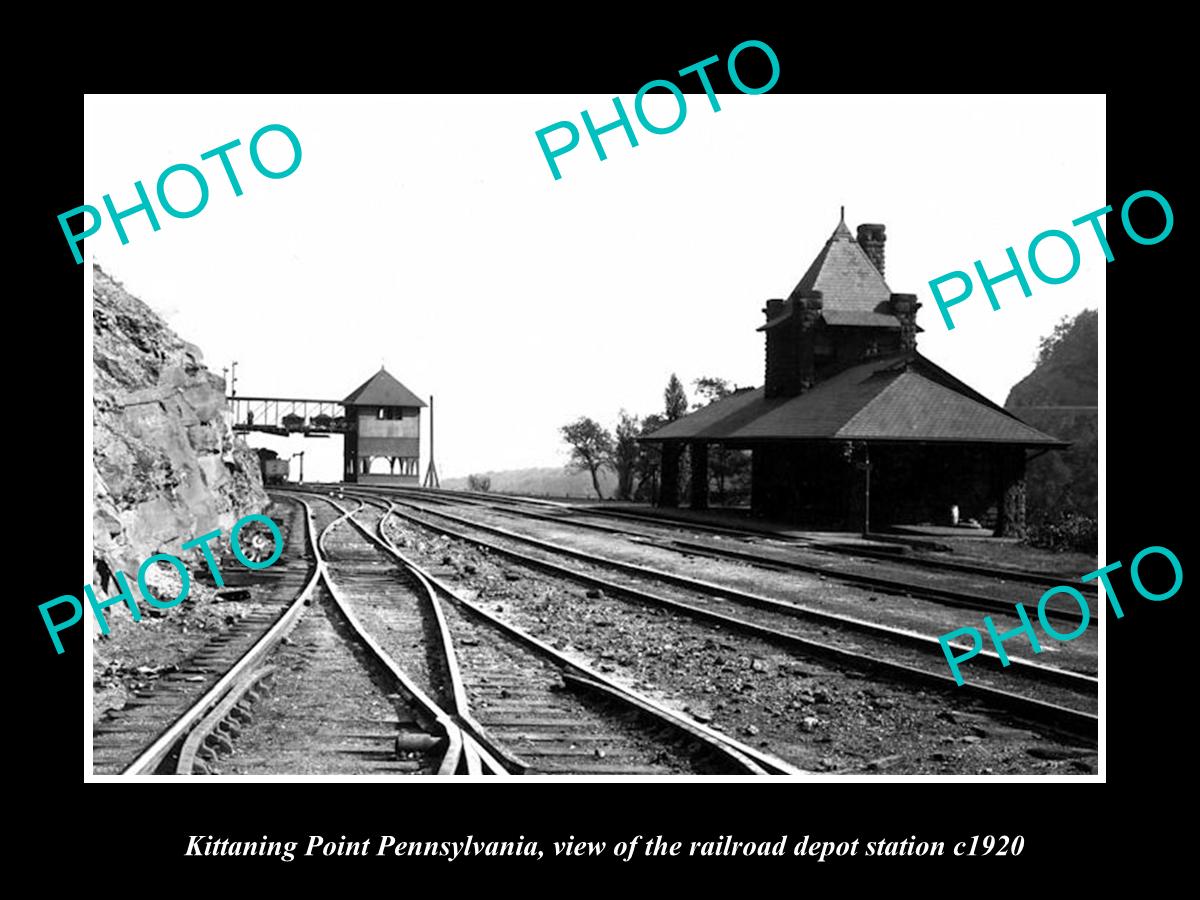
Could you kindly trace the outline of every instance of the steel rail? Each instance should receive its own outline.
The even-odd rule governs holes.
[[[701,556],[731,559],[762,567],[816,574],[845,583],[864,586],[895,594],[905,594],[947,606],[993,613],[1013,614],[1013,604],[974,593],[844,570],[819,564],[682,540],[574,519],[562,514],[550,514],[517,507],[490,505],[492,510],[503,515],[512,515],[582,529],[617,535],[650,546],[687,556]],[[984,570],[980,567],[962,566],[934,561],[927,568],[946,568],[956,572],[987,575],[992,578],[1014,578],[1013,573]],[[1082,613],[1074,608],[1065,610],[1049,608],[1045,611],[1048,618],[1075,624],[1082,620]],[[899,559],[883,552],[865,552],[862,556],[905,565],[917,565],[916,561]],[[803,548],[814,552],[836,552],[812,543]],[[1029,576],[1020,578],[1044,586],[1051,583]],[[1093,627],[1099,627],[1099,617],[1091,617]],[[485,503],[468,501],[470,505],[489,506]]]
[[[535,513],[528,506],[552,506],[565,512],[609,518],[652,526],[706,532],[751,541],[772,540],[805,548],[817,552],[870,558],[913,567],[936,569],[1027,583],[1045,587],[1060,584],[1076,584],[1082,590],[1094,589],[1094,585],[1080,585],[1077,579],[1061,574],[985,566],[971,563],[925,557],[917,559],[870,547],[849,547],[809,538],[757,530],[732,527],[629,510],[609,509],[577,503],[564,503],[510,495],[441,489],[412,488],[405,486],[379,485],[371,488],[387,492],[433,495],[451,500],[496,508],[498,503],[506,510],[520,509],[522,514],[606,531],[605,526],[573,521],[568,518]],[[629,534],[614,527],[613,532]]]
[[[383,531],[383,523],[389,514],[402,515],[393,508],[385,508],[378,525],[381,541],[398,560],[429,581],[441,594],[552,662],[577,684],[596,690],[665,721],[673,727],[721,751],[724,755],[755,774],[808,774],[787,762],[688,719],[679,713],[618,683],[595,670],[562,654],[554,648],[519,628],[495,616],[482,607],[464,597],[452,587],[426,570],[395,547]]]
[[[431,586],[422,574],[414,572],[423,597],[432,609],[437,625],[443,658],[451,685],[449,704],[453,710],[449,713],[441,712],[448,724],[460,731],[469,774],[507,775],[511,772],[523,772],[529,768],[528,763],[506,750],[470,715],[465,688],[448,628]],[[349,511],[331,498],[320,497],[342,513],[342,520],[348,522],[374,545],[389,555],[393,555],[389,547],[383,545],[353,516],[363,508],[362,500],[357,510]],[[441,711],[441,707],[425,694],[397,665],[394,671],[423,702]],[[345,610],[349,618],[353,616],[347,603]],[[496,757],[503,759],[507,765],[500,762]],[[400,560],[406,569],[412,569]]]
[[[329,574],[327,561],[325,567],[325,582],[338,607],[359,638],[428,715],[432,716],[437,724],[446,734],[450,743],[437,775],[452,775],[456,773],[464,752],[463,739],[460,729],[447,713],[412,680],[361,623],[342,591]],[[351,513],[332,501],[328,502],[343,514],[329,523],[323,531],[318,542],[319,547],[334,526],[351,517]],[[481,774],[478,770],[467,774]]]
[[[851,630],[880,639],[918,648],[939,659],[944,659],[940,641],[936,638],[892,626],[882,625],[853,617],[824,611],[637,564],[595,555],[514,532],[402,500],[400,505],[548,552],[640,577],[731,600],[738,603],[834,627]],[[1089,693],[1098,690],[1098,678],[1045,665],[1010,655],[1009,662],[1013,669],[1041,680]],[[981,650],[978,656],[1002,666],[998,653]],[[479,542],[477,538],[455,532],[457,538]],[[960,644],[950,643],[957,650],[969,649]],[[499,551],[499,545],[486,544]],[[440,527],[422,521],[428,527]]]
[[[316,563],[307,584],[271,627],[236,661],[216,683],[180,715],[137,757],[122,770],[121,775],[152,774],[175,745],[237,682],[242,675],[253,667],[289,632],[322,578],[324,568],[316,546],[315,526],[310,508],[301,500],[296,500],[305,508],[305,532],[307,545],[312,548]]]
[[[1078,583],[1076,579],[1060,574],[990,566],[928,557],[914,558],[876,548],[841,545],[831,542],[744,529],[726,528],[683,520],[618,510],[610,510],[581,506],[572,506],[570,511],[684,530],[691,528],[728,535],[751,541],[772,540],[794,545],[818,552],[847,556],[858,556],[891,562],[896,564],[927,569],[937,569],[1046,586],[1068,583]]]
[[[383,530],[383,522],[392,510],[373,498],[368,499],[385,512],[377,524],[378,536],[350,517],[362,533],[430,588],[438,614],[439,624],[444,627],[445,621],[432,591],[436,588],[464,608],[554,663],[577,685],[602,694],[666,722],[670,726],[707,745],[753,775],[805,773],[785,762],[690,721],[671,710],[606,678],[601,674],[570,659],[537,639],[499,619],[462,597],[395,547]],[[458,717],[465,730],[481,743],[526,769],[528,765],[503,748],[470,714],[465,689],[459,683],[452,692],[461,699]],[[454,649],[447,628],[441,634],[452,655]],[[332,498],[323,498],[336,507],[341,508]]]
[[[275,622],[225,673],[214,685],[180,715],[122,771],[123,775],[152,774],[183,737],[204,723],[216,724],[215,712],[224,706],[222,701],[254,673],[254,669],[293,628],[318,586],[323,582],[361,641],[368,646],[377,658],[445,732],[448,746],[437,774],[453,774],[458,767],[462,754],[462,736],[457,726],[404,675],[390,658],[364,630],[347,606],[328,574],[321,547],[325,535],[342,517],[331,522],[317,535],[311,507],[301,498],[292,498],[304,508],[306,545],[311,548],[315,565],[306,585]]]
[[[952,677],[913,666],[852,651],[654,594],[625,584],[620,584],[523,553],[508,547],[465,534],[400,510],[396,506],[414,507],[411,503],[393,503],[390,508],[391,514],[421,526],[488,549],[520,562],[568,579],[598,587],[613,594],[628,597],[646,603],[672,609],[695,618],[717,623],[791,649],[831,659],[844,666],[884,673],[908,682],[916,682],[944,690],[953,695],[974,697],[1027,719],[1096,741],[1098,716],[1092,713],[971,682],[959,686]],[[1090,686],[1096,680],[1085,676],[1077,676]],[[1035,667],[1057,673],[1062,671],[1046,667]],[[550,547],[555,552],[563,552],[560,548]]]

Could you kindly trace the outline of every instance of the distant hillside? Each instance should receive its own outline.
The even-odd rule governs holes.
[[[1071,511],[1092,516],[1097,516],[1098,434],[1098,316],[1095,310],[1085,310],[1072,321],[1061,323],[1052,335],[1044,339],[1039,360],[1033,371],[1011,389],[1005,407],[1038,429],[1073,444],[1069,450],[1049,452],[1029,463],[1027,484],[1027,509],[1031,522],[1060,511]]]
[[[532,496],[596,498],[588,472],[571,472],[563,468],[549,467],[502,471],[493,471],[474,473],[491,478],[491,491]],[[604,496],[610,498],[615,488],[617,478],[606,469],[600,472],[599,479]],[[467,489],[467,477],[442,479],[442,487],[450,489]]]

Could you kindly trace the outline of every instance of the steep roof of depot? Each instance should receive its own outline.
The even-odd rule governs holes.
[[[653,441],[681,438],[697,438],[710,437],[715,440],[727,436],[764,413],[764,404],[778,401],[764,401],[764,389],[759,388],[733,394],[699,409],[667,425],[642,439]]]
[[[425,407],[425,403],[382,367],[379,371],[347,396],[342,402],[345,406]]]
[[[834,310],[822,310],[822,317],[828,325],[837,326],[876,327],[880,328],[897,329],[901,328],[899,319],[895,315],[865,311],[833,309]]]
[[[797,300],[816,290],[822,293],[821,317],[830,326],[863,326],[896,329],[900,327],[899,319],[890,312],[891,291],[880,272],[846,226],[844,217],[775,316],[757,329],[761,332],[769,330],[789,319],[797,308]]]
[[[732,442],[783,439],[819,439],[994,443],[1049,447],[1066,446],[1062,442],[1031,427],[915,352],[861,363],[818,384],[798,396],[767,399],[761,389],[739,393],[716,402],[670,424],[644,438],[650,442],[701,439]]]
[[[849,311],[886,313],[892,292],[877,268],[851,234],[843,220],[835,230],[789,297],[790,302],[811,291],[822,291],[824,311]]]

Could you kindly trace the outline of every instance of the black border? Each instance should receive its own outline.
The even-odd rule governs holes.
[[[78,521],[59,512],[77,509],[80,468],[66,416],[58,427],[13,431],[32,447],[10,472],[38,485],[20,508],[16,542],[33,560],[10,554],[10,572],[21,573],[17,610],[19,640],[25,653],[11,696],[24,771],[40,794],[27,829],[49,858],[71,834],[109,843],[114,878],[136,860],[137,876],[298,873],[306,882],[318,871],[342,878],[363,873],[470,875],[503,890],[562,875],[564,891],[581,885],[583,866],[617,879],[659,872],[705,882],[732,874],[743,889],[773,889],[752,876],[795,874],[785,888],[867,874],[886,879],[951,866],[959,889],[970,892],[985,873],[1022,874],[1041,866],[1096,869],[1105,841],[1136,828],[1157,859],[1169,858],[1174,826],[1157,818],[1157,804],[1168,810],[1190,763],[1186,743],[1175,741],[1176,722],[1185,722],[1186,650],[1169,639],[1187,635],[1186,588],[1169,601],[1153,604],[1133,596],[1127,579],[1115,579],[1127,616],[1107,623],[1108,785],[1075,786],[1040,784],[813,785],[530,785],[520,790],[460,785],[406,785],[383,789],[336,785],[221,785],[213,791],[82,784],[80,673],[75,651],[56,657],[45,638],[36,603],[76,589],[78,557],[66,552]],[[1189,293],[1182,272],[1190,234],[1183,156],[1191,148],[1180,113],[1156,107],[1152,97],[1130,91],[1108,97],[1108,234],[1116,259],[1108,268],[1107,561],[1128,560],[1152,543],[1172,548],[1187,569],[1185,533],[1188,410]],[[364,66],[389,77],[372,79],[358,67],[336,79],[338,89],[445,90],[631,94],[643,83],[754,37],[769,42],[782,60],[778,92],[944,88],[943,70],[912,77],[920,50],[883,56],[841,43],[822,59],[812,45],[825,38],[798,28],[748,29],[736,38],[688,35],[659,39],[631,30],[626,39],[514,40],[477,46],[427,35],[402,41],[391,59],[376,55]],[[187,834],[295,838],[311,832],[351,837],[393,833],[432,840],[475,837],[616,840],[638,833],[691,841],[733,832],[740,840],[811,834],[826,839],[887,838],[960,839],[974,834],[1023,833],[1028,845],[1023,857],[988,861],[854,859],[816,865],[803,860],[663,859],[631,863],[543,860],[534,871],[526,860],[446,861],[315,859],[285,867],[248,859],[184,859]],[[58,345],[72,344],[82,275],[66,251],[55,215],[80,203],[81,93],[67,91],[33,98],[21,121],[37,124],[38,144],[17,222],[34,229],[32,239],[9,235],[14,245],[33,248],[36,260],[9,260],[30,282],[16,298],[20,327],[9,332],[24,347],[43,349],[34,412],[78,406],[43,403],[45,391],[74,398],[81,372]],[[1175,231],[1157,247],[1137,246],[1122,234],[1117,214],[1126,195],[1148,187],[1163,193],[1175,209]],[[968,86],[978,90],[1060,87],[991,71]],[[335,89],[329,76],[307,70],[275,90]],[[169,90],[213,90],[211,72],[188,71]],[[261,89],[266,79],[243,85],[237,72],[215,80],[225,90]],[[289,47],[292,56],[311,57],[312,43]],[[96,90],[131,90],[125,83],[98,85]],[[976,65],[997,65],[986,52]]]

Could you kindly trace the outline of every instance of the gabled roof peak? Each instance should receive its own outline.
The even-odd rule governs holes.
[[[427,406],[424,402],[396,379],[381,366],[380,370],[345,398],[342,402],[347,406],[422,407]]]
[[[839,223],[830,237],[829,241],[840,240],[846,240],[853,241],[854,239],[845,222],[845,207],[842,205]]]
[[[842,216],[837,227],[789,297],[792,301],[813,291],[820,291],[823,296],[824,311],[844,311],[873,312],[891,315],[890,302],[891,292],[882,275],[852,234],[846,224],[842,206]]]

